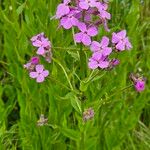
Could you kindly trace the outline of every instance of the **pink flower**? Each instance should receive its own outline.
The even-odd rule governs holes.
[[[79,21],[77,20],[79,19],[75,18],[75,15],[80,11],[71,11],[69,14],[61,18],[60,23],[61,27],[62,26],[66,29],[70,29],[72,27],[77,25]]]
[[[36,35],[31,38],[31,41],[34,42],[37,40],[40,40],[43,36],[44,38],[44,33],[43,32],[41,33]]]
[[[32,43],[34,45],[32,46],[38,47],[37,54],[40,55],[44,55],[45,51],[45,49],[49,49],[51,46],[51,44],[49,40],[48,39],[48,38],[41,37],[41,39],[39,40],[37,40]]]
[[[96,5],[96,0],[79,0],[79,4],[80,8],[87,10],[90,8],[88,7],[95,7]]]
[[[89,60],[89,61],[88,65],[90,69],[94,69],[99,68],[103,69],[109,67],[109,60],[108,62],[107,57],[102,56],[102,54],[98,52],[95,52],[95,54],[94,52],[92,56]]]
[[[56,13],[56,18],[58,19],[65,15],[67,15],[70,11],[70,9],[68,5],[69,4],[71,0],[64,0],[64,2],[58,5]]]
[[[141,80],[138,80],[136,81],[134,86],[137,91],[140,92],[144,90],[145,88],[145,81]]]
[[[26,64],[24,64],[24,68],[28,70],[29,72],[33,71],[36,65],[39,64],[39,57],[32,57],[28,63]]]
[[[105,36],[103,36],[101,42],[100,43],[96,41],[93,41],[91,44],[91,50],[94,52],[98,52],[102,54],[103,56],[107,56],[111,54],[112,50],[112,48],[108,47],[109,43],[109,38]]]
[[[111,18],[111,17],[110,13],[107,12],[108,6],[106,3],[102,3],[98,2],[97,7],[100,14],[99,15],[102,19],[106,19],[110,20]]]
[[[81,43],[81,41],[84,45],[89,46],[91,43],[91,37],[95,36],[99,33],[98,32],[97,28],[93,26],[88,28],[86,26],[84,23],[80,23],[78,24],[78,28],[79,28],[81,32],[77,33],[74,35],[74,39],[77,43]]]
[[[48,38],[45,37],[44,33],[41,33],[37,35],[32,37],[31,39],[32,43],[32,45],[38,48],[37,52],[35,52],[39,55],[42,55],[45,59],[46,61],[50,63],[51,61],[51,55],[52,57],[51,48],[51,43]]]
[[[49,71],[48,70],[44,70],[44,66],[42,65],[36,65],[35,70],[34,72],[30,72],[30,77],[32,78],[36,78],[36,82],[40,83],[44,81],[45,80],[45,76],[46,78],[49,74]]]
[[[131,79],[134,85],[135,89],[139,92],[143,91],[145,88],[145,86],[146,78],[143,77],[138,74],[135,74],[131,73],[130,75],[130,79]]]
[[[117,50],[122,51],[126,49],[128,50],[132,48],[132,46],[128,39],[128,37],[126,37],[126,30],[123,30],[117,33],[113,33],[112,36],[112,43],[114,43]]]

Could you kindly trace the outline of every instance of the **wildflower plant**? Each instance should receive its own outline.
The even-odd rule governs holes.
[[[76,149],[85,149],[87,143],[99,141],[100,144],[104,144],[100,137],[108,137],[107,141],[110,145],[122,140],[123,134],[120,136],[121,133],[117,133],[117,127],[124,128],[124,130],[129,130],[124,126],[130,122],[130,117],[127,117],[127,113],[133,112],[131,105],[131,111],[124,104],[130,105],[133,101],[128,102],[128,101],[123,102],[124,97],[130,94],[130,87],[134,87],[135,93],[138,95],[145,90],[146,79],[136,74],[131,74],[130,77],[131,81],[126,80],[126,73],[123,67],[121,68],[122,62],[121,58],[126,54],[130,54],[133,47],[127,32],[124,28],[113,27],[109,28],[109,22],[113,16],[109,11],[109,0],[64,0],[57,6],[54,18],[59,21],[57,32],[61,30],[69,30],[72,38],[68,37],[67,32],[63,32],[62,41],[69,40],[70,47],[54,45],[60,41],[55,42],[55,37],[52,44],[43,32],[31,37],[30,42],[35,50],[32,50],[32,56],[28,62],[24,66],[28,73],[30,80],[35,80],[35,84],[39,82],[38,86],[40,103],[36,104],[41,106],[40,118],[37,122],[38,129],[47,132],[55,133],[53,138],[59,141],[63,140],[64,136],[71,140],[68,142],[76,141]],[[121,69],[120,73],[117,77],[117,69]],[[99,130],[95,134],[95,126]],[[49,100],[44,103],[44,98]],[[117,119],[114,117],[120,113]],[[115,134],[115,138],[108,139],[110,137],[114,137]],[[47,66],[51,66],[48,70]],[[42,114],[46,114],[47,118]],[[47,127],[51,127],[50,131]],[[125,111],[122,113],[122,108]],[[87,146],[87,149],[92,148]],[[52,55],[52,49],[53,51],[53,58]],[[41,84],[45,81],[44,85]],[[112,132],[112,126],[114,129]],[[97,137],[98,133],[100,136]]]

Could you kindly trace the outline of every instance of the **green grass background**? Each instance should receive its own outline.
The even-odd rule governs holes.
[[[150,72],[150,0],[111,0],[109,11],[112,15],[112,19],[109,23],[109,27],[114,31],[123,29],[127,29],[131,41],[133,45],[133,49],[119,54],[119,58],[122,62],[117,68],[111,71],[100,71],[96,77],[87,82],[89,76],[92,72],[87,67],[88,56],[92,55],[90,51],[79,52],[79,45],[75,46],[72,37],[72,31],[65,31],[58,28],[58,20],[49,20],[55,13],[56,8],[60,0],[0,0],[0,150],[93,150],[150,150],[150,92],[149,88]],[[44,64],[46,68],[50,71],[50,76],[44,83],[38,84],[33,80],[29,78],[28,74],[23,68],[23,64],[27,62],[31,56],[35,53],[35,49],[32,47],[29,39],[34,35],[43,31],[52,42],[53,48],[53,57],[55,58],[51,64]],[[139,72],[147,78],[146,90],[140,94],[135,91],[133,87],[127,88],[131,83],[128,77],[131,72]],[[82,110],[89,107],[93,107],[95,111],[95,118],[84,125],[82,119]],[[37,127],[36,123],[42,113],[48,118],[49,126]],[[98,41],[105,34],[106,34],[102,27],[99,31]]]

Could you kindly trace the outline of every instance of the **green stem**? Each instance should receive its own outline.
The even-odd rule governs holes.
[[[84,54],[82,43],[80,46],[80,77],[82,82],[82,79],[86,78],[85,77],[85,68],[84,68],[86,64],[85,63],[85,52]],[[81,133],[80,148],[80,150],[84,150],[85,149],[84,145],[85,141],[84,128],[84,123],[82,129]],[[81,103],[82,115],[84,111],[84,100],[81,99]]]
[[[85,64],[85,54],[83,50],[83,45],[81,43],[80,48],[80,72],[81,78],[82,80],[85,76],[85,68],[84,70]]]
[[[74,91],[74,90],[69,78],[65,69],[61,64],[59,61],[54,58],[52,58],[54,62],[56,62],[62,69],[64,73],[69,84],[71,90]]]

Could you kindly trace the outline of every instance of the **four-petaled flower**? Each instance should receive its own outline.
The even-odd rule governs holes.
[[[50,40],[49,42],[48,38],[41,37],[41,38],[36,40],[32,42],[33,46],[38,47],[37,54],[40,55],[44,55],[45,54],[45,50],[50,49],[51,45]]]
[[[45,80],[45,76],[46,78],[49,74],[49,71],[48,70],[44,70],[44,66],[42,65],[36,65],[35,70],[34,72],[30,72],[30,77],[32,78],[36,78],[36,82],[40,83],[44,81]]]
[[[112,36],[112,43],[117,44],[115,46],[117,50],[122,51],[126,49],[128,50],[132,48],[132,46],[130,42],[129,41],[128,37],[126,37],[126,30],[123,30],[117,33],[113,33]]]
[[[111,51],[112,53],[112,48],[108,47],[109,43],[109,38],[105,36],[104,35],[100,43],[96,41],[93,41],[91,44],[91,50],[94,52],[100,52],[103,56],[107,56],[110,55]]]
[[[100,18],[105,19],[103,20],[107,19],[110,20],[111,18],[111,17],[110,13],[107,12],[108,6],[106,3],[100,3],[100,1],[97,5],[98,10],[100,14],[99,13]]]
[[[91,43],[91,37],[96,36],[98,33],[98,31],[96,27],[89,27],[88,29],[84,23],[79,23],[78,25],[78,29],[79,28],[81,32],[77,33],[74,35],[74,39],[77,43],[81,43],[81,41],[84,45],[89,46]]]
[[[71,0],[64,0],[64,2],[58,5],[56,13],[56,18],[60,18],[65,15],[67,15],[70,11],[70,9],[68,5],[69,4]]]
[[[74,10],[72,11],[67,15],[61,18],[60,23],[61,27],[62,26],[66,29],[70,29],[72,27],[77,25],[79,21],[78,20],[74,15],[75,15],[80,12]]]
[[[94,52],[92,56],[89,60],[89,61],[88,65],[90,69],[102,68],[100,69],[102,69],[110,67],[109,66],[109,60],[108,62],[107,57],[104,57],[101,53],[97,52],[95,52],[95,54]]]

